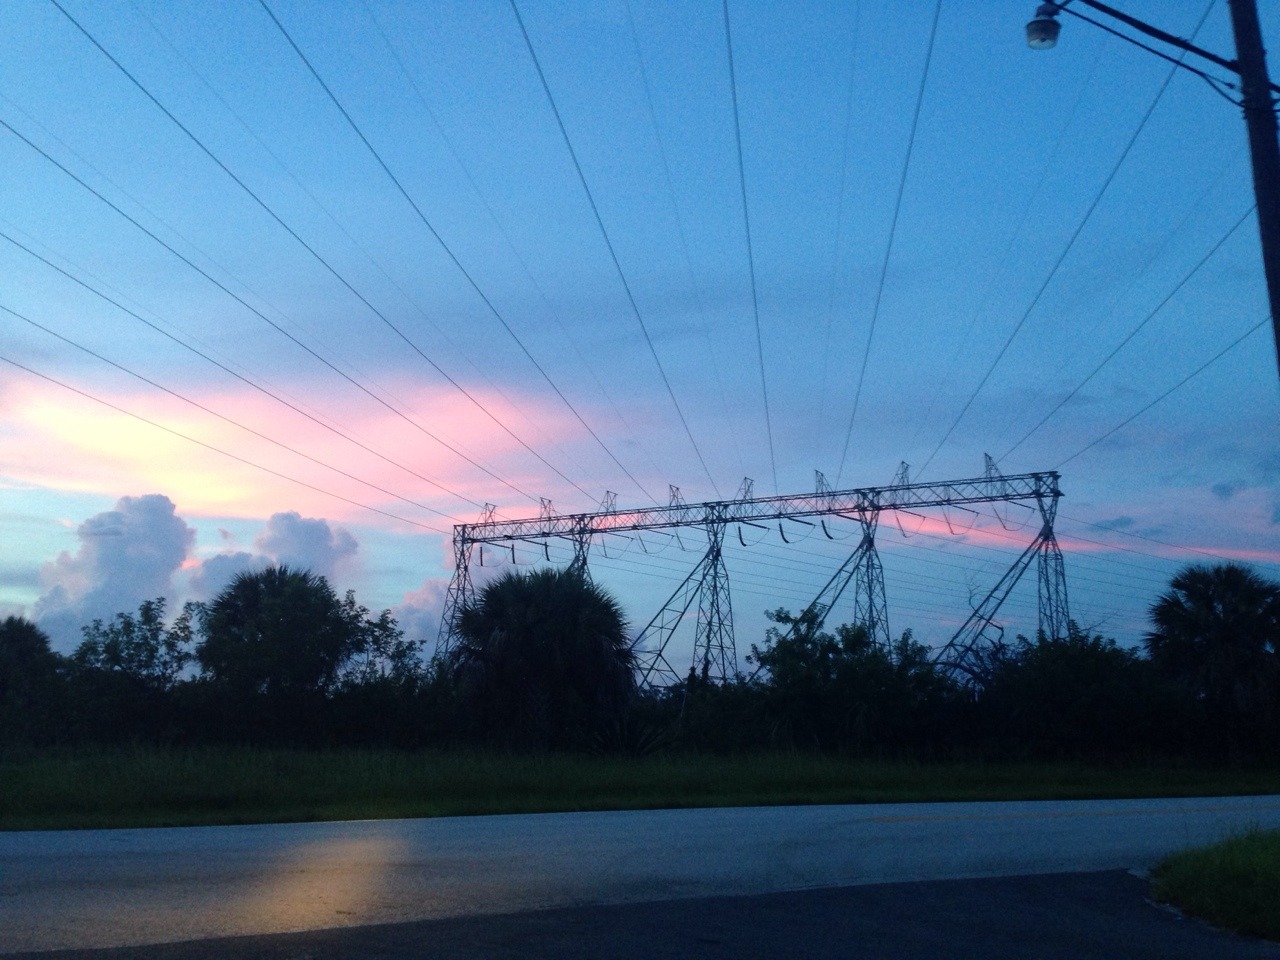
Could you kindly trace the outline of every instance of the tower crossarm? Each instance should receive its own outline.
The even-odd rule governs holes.
[[[713,524],[838,515],[868,517],[885,510],[911,509],[997,502],[1043,502],[1061,497],[1058,472],[1053,471],[928,483],[922,482],[899,485],[744,499],[582,513],[541,516],[534,518],[463,524],[455,527],[455,536],[468,543],[490,543],[666,529]]]

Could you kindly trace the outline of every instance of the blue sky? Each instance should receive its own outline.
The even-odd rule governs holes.
[[[179,3],[18,0],[0,9],[10,50],[0,67],[0,308],[0,446],[0,610],[38,616],[65,650],[80,624],[163,592],[172,602],[210,594],[232,571],[276,559],[310,566],[428,634],[448,574],[448,531],[493,502],[504,517],[535,516],[542,496],[564,511],[588,510],[610,489],[624,506],[664,502],[673,483],[689,502],[731,497],[747,475],[759,494],[812,490],[815,468],[843,486],[887,484],[903,460],[921,480],[977,476],[988,452],[1007,473],[1060,469],[1064,494],[1058,524],[1075,618],[1128,643],[1142,636],[1144,610],[1180,564],[1231,557],[1280,577],[1280,398],[1268,325],[1221,353],[1267,317],[1240,111],[1200,79],[1069,17],[1055,51],[1031,52],[1022,40],[1034,3],[729,2],[742,164],[720,2],[517,3],[572,150],[570,154],[510,2]],[[991,514],[882,519],[880,540],[892,627],[940,644],[1035,532]],[[732,531],[729,563],[741,650],[762,634],[764,609],[803,607],[844,557],[845,542]],[[697,537],[595,545],[592,568],[641,626],[698,559]],[[1130,2],[1123,9],[1224,54],[1232,51],[1225,2]],[[1010,630],[1034,629],[1034,589],[1008,604]],[[1277,5],[1261,3],[1265,36],[1276,36]],[[300,50],[378,156],[329,98]]]

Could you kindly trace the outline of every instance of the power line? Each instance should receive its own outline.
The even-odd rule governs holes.
[[[461,392],[489,418],[532,454],[552,469],[557,470],[508,428],[482,404],[417,348],[360,292],[290,226],[161,102],[56,0],[49,0],[115,67],[247,195],[333,276],[376,316],[403,338],[435,369]],[[539,499],[520,489],[438,438],[307,346],[255,309],[245,304],[248,308],[335,372],[420,431],[496,480],[530,500]],[[240,302],[244,301],[202,270],[194,268]],[[186,258],[169,249],[190,265]]]
[[[638,434],[582,349],[578,339],[571,335],[560,313],[534,275],[532,270],[455,145],[374,12],[366,0],[360,0],[366,13],[391,56],[408,83],[429,121],[514,258],[556,325],[564,341],[574,352],[581,368],[589,373],[596,387],[608,402],[614,414],[625,429],[638,449],[642,450],[657,476],[661,470],[648,448],[640,444]],[[637,486],[645,496],[656,504],[660,502],[645,488],[637,482]],[[452,344],[447,335],[441,330],[446,339]]]
[[[831,280],[828,296],[827,312],[822,355],[823,361],[817,422],[824,422],[826,418],[832,331],[834,325],[836,297],[838,284],[843,221],[847,189],[849,145],[857,76],[856,66],[861,8],[860,3],[854,2],[853,33],[849,51],[850,73],[846,90],[838,197],[834,219],[835,227],[831,263]]]
[[[1148,108],[1078,224],[1035,295],[974,390],[921,469],[925,469],[937,455],[965,416],[1033,312],[1100,204],[1164,95],[1177,72],[1177,63],[1169,71]],[[1216,0],[1211,0],[1194,33],[1198,33]]]
[[[748,261],[759,372],[765,416],[766,432],[775,492],[780,492],[774,448],[759,310],[759,302],[744,164],[740,119],[728,0],[722,0],[723,19],[729,74],[737,160]]]
[[[1107,439],[1149,410],[1211,366],[1254,333],[1272,321],[1269,315],[1254,325],[1203,364],[1167,390],[1098,438],[1078,450],[1055,466],[1055,471],[1075,459],[1093,447]]]
[[[263,150],[276,164],[279,168],[364,257],[396,290],[404,299],[432,328],[450,347],[457,351],[459,347],[448,333],[428,312],[390,273],[382,263],[378,261],[360,241],[355,238],[347,228],[321,200],[306,185],[288,166],[284,161],[219,92],[213,84],[195,65],[181,49],[177,47],[135,0],[130,0],[138,14],[146,20],[152,29],[177,56],[181,58],[191,72],[211,94],[236,121],[240,126]],[[520,405],[512,401],[501,388],[481,367],[468,357],[466,361],[477,374],[514,410],[524,415]],[[71,152],[125,195],[138,202],[125,191],[95,168],[72,150]],[[544,439],[562,456],[566,455],[554,441],[548,441],[544,433]],[[525,419],[535,430],[539,430],[539,426],[526,415]],[[268,303],[278,313],[285,315],[279,308]],[[231,274],[224,265],[218,264],[226,273]],[[434,123],[436,118],[427,111]],[[452,145],[445,142],[452,153]],[[205,252],[205,256],[218,263]],[[399,59],[392,49],[392,55]],[[259,293],[259,299],[266,301]],[[455,151],[454,158],[458,159]],[[164,224],[173,229],[168,223]],[[147,210],[154,216],[154,212]],[[163,219],[156,217],[163,223]]]
[[[838,488],[846,461],[867,368],[895,237],[912,156],[935,43],[943,0],[937,0],[931,25],[925,60],[914,108],[907,149],[897,190],[893,216],[883,258],[870,322],[840,463],[836,476],[836,484]]]
[[[648,114],[658,148],[666,186],[675,218],[682,256],[689,277],[690,291],[703,326],[702,332],[712,364],[726,422],[730,417],[729,406],[722,373],[723,365],[714,339],[710,336],[708,315],[701,287],[697,280],[689,247],[687,233],[676,192],[666,145],[660,125],[630,0],[624,0],[633,46],[635,52]],[[738,433],[731,430],[731,438],[741,474],[747,474]]]
[[[1003,461],[1015,451],[1079,393],[1101,370],[1105,368],[1205,265],[1254,212],[1256,205],[1252,205],[1183,278],[1109,354],[1046,415],[1003,454],[996,461]]]
[[[154,421],[50,376],[33,369],[4,356],[0,356],[0,361],[94,402],[184,440],[258,470],[340,501],[437,534],[445,534],[442,530],[365,504],[266,467]]]
[[[1,310],[70,346],[148,385],[188,404],[221,421],[236,427],[288,452],[386,495],[455,523],[461,522],[458,518],[430,506],[396,493],[301,451],[283,442],[219,412],[181,393],[159,383],[38,322],[0,303]]]
[[[0,117],[0,125],[131,224],[237,302],[320,362],[425,435],[475,467],[522,496],[532,500],[538,499],[519,489],[466,454],[422,426],[345,372],[286,330],[170,244],[141,223]],[[3,237],[49,265],[54,265],[8,236]]]
[[[1176,550],[1193,552],[1218,561],[1233,559],[1229,556],[1203,549],[1182,544],[1177,544],[1110,526],[1073,517],[1060,513],[1057,517],[1107,532],[1163,546]],[[1127,547],[1090,540],[1077,536],[1074,539],[1160,560],[1167,560],[1168,558]]]
[[[713,489],[719,497],[718,486],[694,437],[655,347],[611,240],[570,138],[515,0],[509,1],[541,85],[570,156],[573,165],[624,291],[632,312],[639,325],[649,350],[688,439]]]
[[[512,338],[561,400],[611,459],[638,488],[652,499],[639,482],[617,458],[599,436],[589,425],[533,355],[425,215],[345,108],[264,0],[258,0],[261,6],[325,93],[444,252],[492,314]],[[491,414],[463,388],[449,377],[432,361],[400,329],[379,312],[379,317],[409,346],[443,375],[510,435],[523,445],[550,469],[585,495],[590,496],[586,491],[529,447]]]
[[[994,258],[984,286],[976,300],[966,328],[948,362],[945,382],[954,382],[957,363],[966,350],[979,321],[995,293],[998,281],[1007,271],[1015,249],[1049,176],[1053,160],[1057,158],[1063,143],[1074,122],[1101,61],[1102,48],[1098,48],[1084,81],[1079,87],[1070,109],[1052,144],[1044,154],[1035,185],[1027,194],[1017,221],[1001,254]],[[918,421],[908,448],[914,448],[918,439],[931,421],[941,398],[941,391],[931,391],[928,410]]]
[[[285,406],[319,426],[447,494],[479,508],[482,504],[427,477],[372,448],[259,384],[140,315],[25,245],[0,229],[0,237],[22,250],[45,265],[154,331],[206,361],[267,397]]]

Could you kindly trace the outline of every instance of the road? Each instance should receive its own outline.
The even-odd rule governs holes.
[[[121,946],[514,913],[557,908],[727,897],[908,881],[1145,869],[1170,852],[1254,827],[1280,828],[1280,796],[1240,798],[780,807],[648,811],[140,830],[0,833],[0,953]]]

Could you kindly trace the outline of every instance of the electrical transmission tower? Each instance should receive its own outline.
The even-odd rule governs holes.
[[[834,516],[858,522],[862,532],[858,544],[799,618],[819,629],[831,609],[852,583],[855,623],[864,627],[873,642],[886,647],[890,639],[883,571],[874,543],[879,519],[883,511],[911,511],[931,508],[968,510],[968,505],[994,503],[1001,523],[999,504],[1018,504],[1039,512],[1041,527],[1034,540],[935,658],[942,666],[981,682],[984,660],[1001,641],[995,615],[1033,560],[1038,560],[1040,629],[1047,637],[1065,636],[1069,620],[1063,558],[1052,528],[1060,495],[1057,472],[1002,476],[989,457],[983,477],[934,483],[911,482],[904,462],[890,486],[833,490],[817,472],[814,493],[754,498],[751,480],[744,480],[737,499],[688,504],[673,484],[667,506],[619,510],[614,495],[607,494],[598,512],[557,515],[545,498],[538,519],[494,521],[491,506],[480,522],[454,527],[455,571],[446,596],[437,650],[446,654],[455,643],[458,614],[474,600],[469,571],[474,549],[489,544],[513,548],[516,542],[532,543],[545,551],[551,539],[567,540],[574,550],[570,568],[588,577],[588,552],[594,536],[652,531],[700,527],[708,540],[704,555],[632,643],[643,685],[664,687],[684,680],[691,673],[713,680],[726,680],[738,673],[728,572],[722,555],[725,532],[730,523],[765,528],[764,521],[777,523],[781,538],[788,543],[783,520],[814,526],[814,517],[831,540],[824,518]],[[694,656],[689,672],[676,668],[667,656],[668,643],[689,612],[696,609]]]
[[[1060,492],[1057,487],[1055,473],[1051,489],[1036,491],[1034,499],[1041,521],[1039,532],[1013,565],[975,608],[948,644],[939,651],[934,660],[978,685],[988,680],[993,657],[1004,647],[1003,630],[994,620],[999,608],[1032,564],[1036,562],[1038,569],[1039,633],[1049,639],[1066,637],[1069,629],[1069,613],[1063,556],[1054,532],[1054,524]],[[986,456],[986,481],[994,492],[1006,492],[1011,478],[1002,477],[990,456]]]

